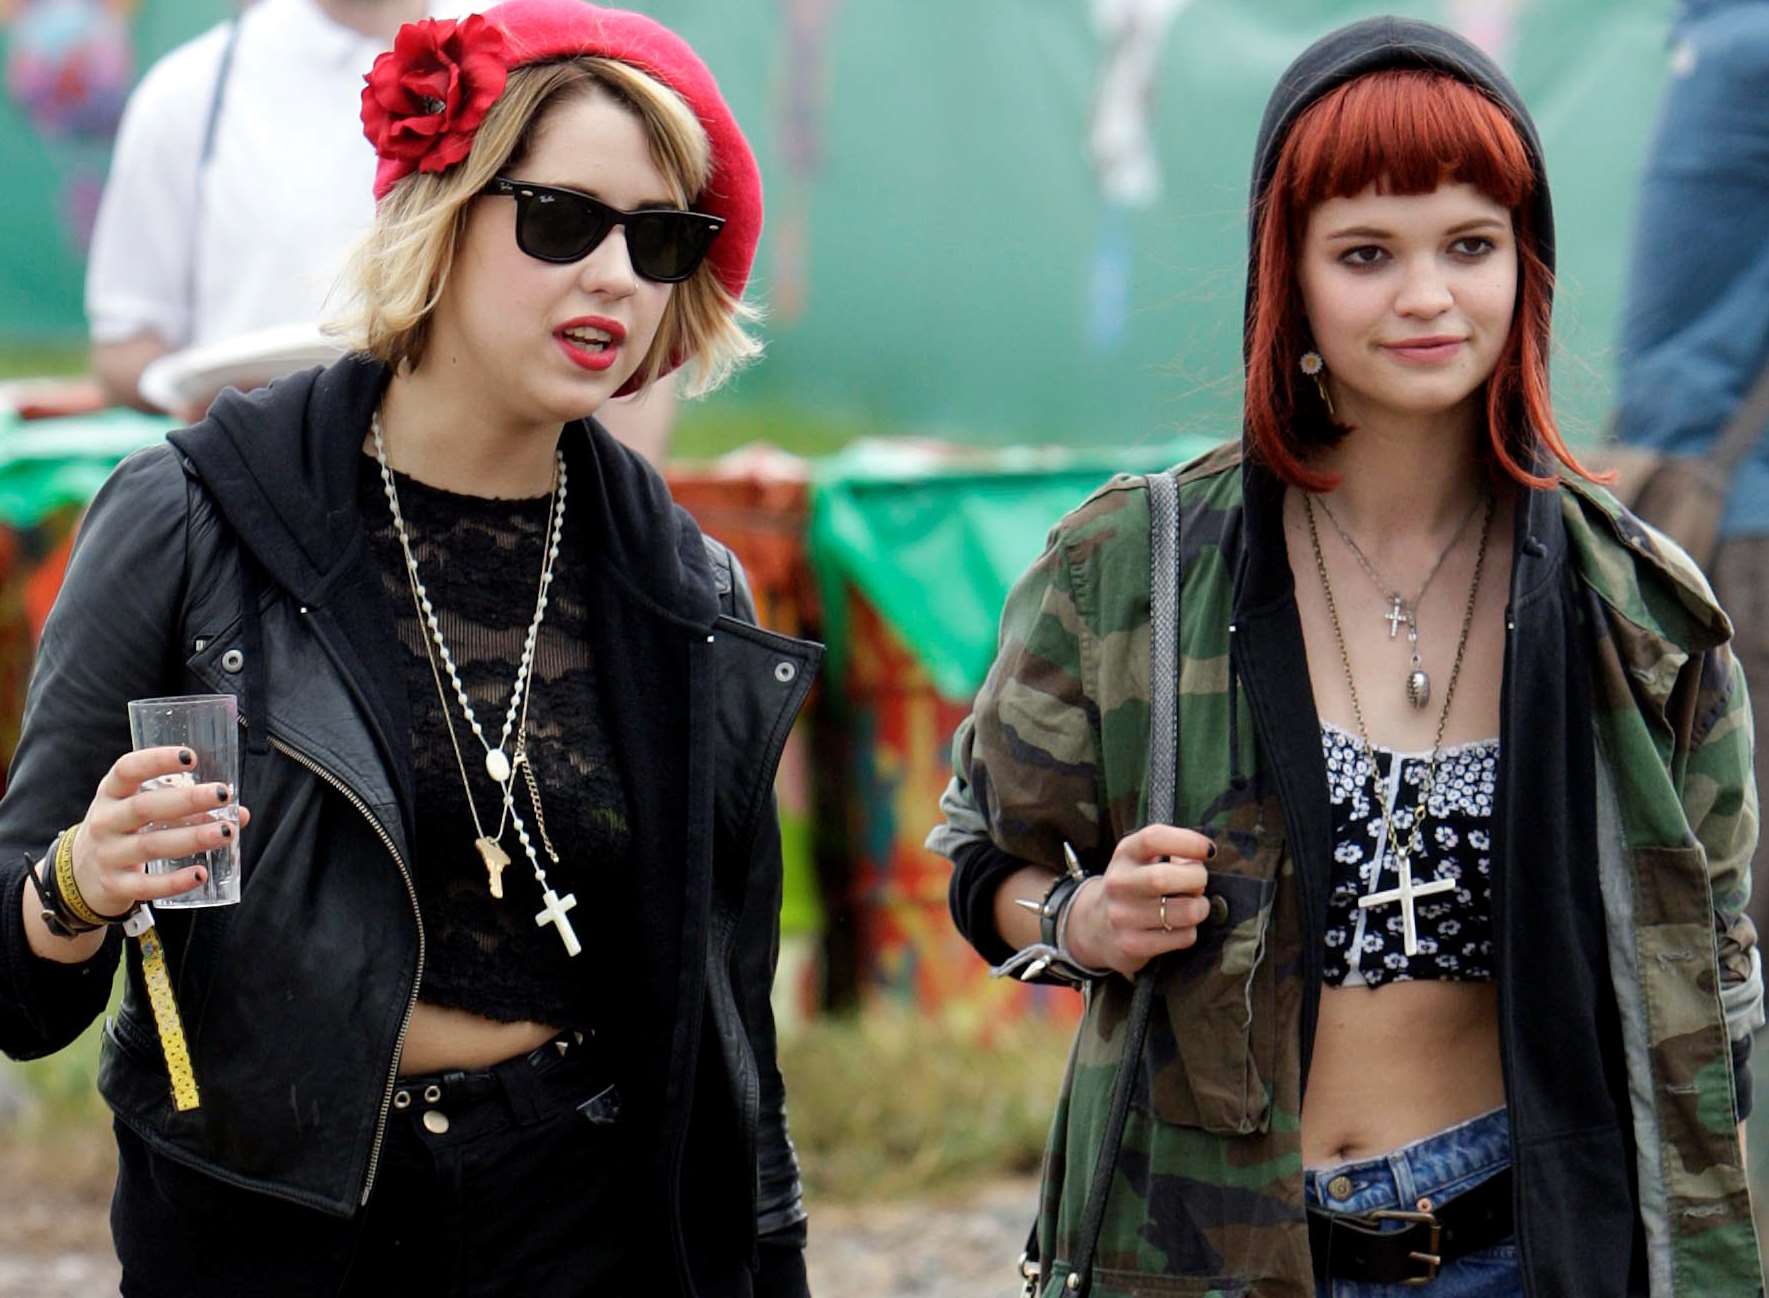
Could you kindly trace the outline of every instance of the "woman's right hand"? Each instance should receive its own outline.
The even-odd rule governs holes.
[[[1209,915],[1210,905],[1203,895],[1207,878],[1205,864],[1217,851],[1210,839],[1194,831],[1156,823],[1127,836],[1119,842],[1103,875],[1083,886],[1072,901],[1064,937],[1070,954],[1079,962],[1094,969],[1110,968],[1131,979],[1149,960],[1161,954],[1190,947],[1197,941],[1197,928]]]
[[[74,877],[86,906],[103,915],[121,915],[142,901],[152,901],[188,891],[206,880],[206,869],[195,865],[165,874],[147,875],[146,861],[183,857],[222,846],[251,819],[245,806],[238,807],[238,827],[229,819],[211,818],[208,813],[231,802],[234,790],[217,783],[181,784],[141,791],[145,781],[190,772],[195,760],[190,750],[173,746],[138,750],[120,757],[103,779],[73,842]],[[143,830],[150,823],[172,827]]]

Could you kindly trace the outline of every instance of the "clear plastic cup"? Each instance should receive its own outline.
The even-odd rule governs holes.
[[[148,874],[163,874],[199,864],[207,870],[207,881],[187,891],[152,903],[156,909],[206,907],[238,903],[241,881],[238,826],[239,784],[239,749],[236,695],[192,695],[135,700],[127,703],[134,749],[168,746],[187,747],[195,756],[194,768],[144,782],[142,791],[193,784],[224,783],[234,791],[227,803],[200,815],[231,822],[237,831],[218,847],[179,858],[151,860],[146,865]],[[173,825],[147,825],[147,831]]]

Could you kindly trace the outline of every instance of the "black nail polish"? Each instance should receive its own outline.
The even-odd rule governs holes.
[[[207,882],[207,872],[199,868],[196,873],[196,882],[200,885]]]
[[[229,839],[233,836],[233,830],[230,825],[224,824],[221,827],[221,835],[224,840]]]
[[[194,763],[194,755],[191,751],[184,749],[179,752],[178,756],[179,760],[182,765],[189,766]]]
[[[1214,860],[1218,853],[1218,848],[1213,842],[1208,849],[1207,860]]]
[[[224,786],[217,789],[217,795],[218,801],[224,803],[228,801],[230,794],[228,789]]]

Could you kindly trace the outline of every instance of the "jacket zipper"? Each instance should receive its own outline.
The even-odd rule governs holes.
[[[386,1126],[396,1088],[398,1063],[418,1000],[426,954],[424,929],[414,881],[395,844],[366,803],[340,778],[314,760],[295,750],[273,736],[270,741],[273,747],[316,775],[339,792],[366,818],[397,866],[412,906],[418,937],[417,968],[400,1027],[377,1118],[375,1133],[360,1203],[366,1205],[373,1187],[384,1142]]]

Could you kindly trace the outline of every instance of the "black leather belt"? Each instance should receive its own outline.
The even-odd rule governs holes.
[[[1508,1168],[1431,1211],[1381,1210],[1366,1214],[1338,1213],[1310,1206],[1307,1215],[1316,1281],[1334,1278],[1386,1284],[1426,1285],[1435,1279],[1441,1267],[1458,1258],[1496,1244],[1514,1234],[1512,1169]]]

